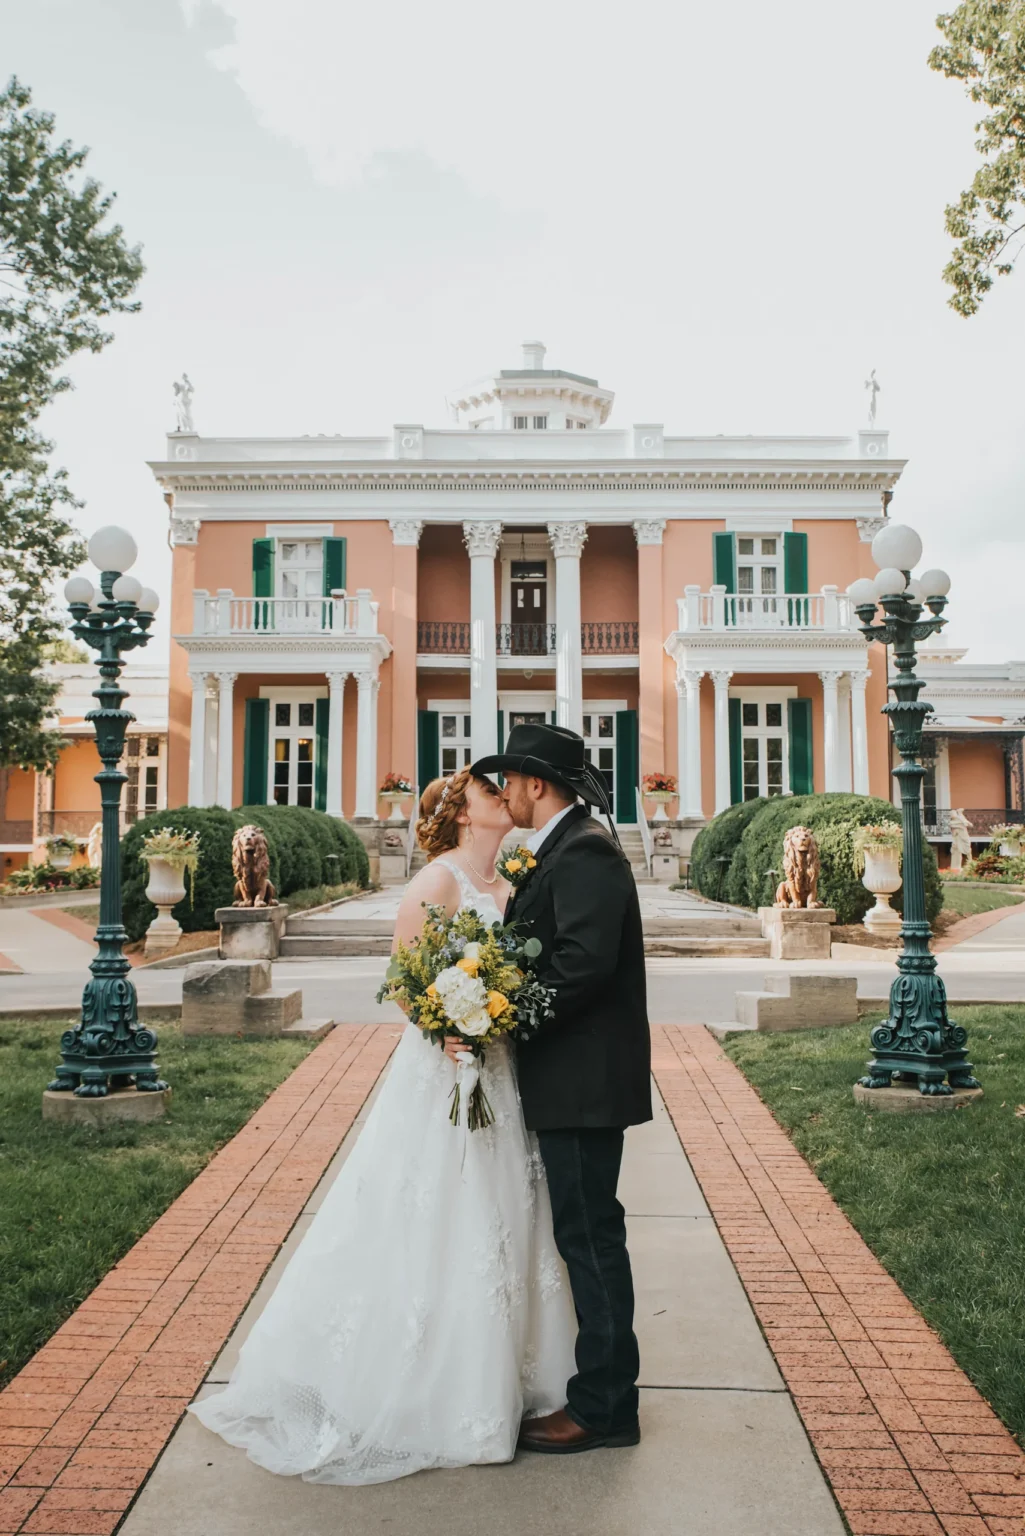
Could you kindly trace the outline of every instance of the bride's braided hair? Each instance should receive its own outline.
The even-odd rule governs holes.
[[[416,826],[416,835],[419,844],[430,860],[456,847],[458,842],[458,816],[465,809],[467,788],[473,777],[469,766],[448,777],[436,778],[427,785],[420,799],[419,816]]]

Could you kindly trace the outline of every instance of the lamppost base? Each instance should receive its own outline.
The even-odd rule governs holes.
[[[45,1090],[42,1095],[42,1118],[60,1124],[97,1128],[116,1123],[150,1123],[163,1120],[167,1115],[171,1099],[171,1089],[166,1087],[154,1092],[141,1092],[131,1086],[110,1092],[103,1096],[82,1098],[67,1092]]]
[[[956,1110],[983,1097],[983,1088],[955,1089],[946,1094],[923,1094],[915,1087],[899,1084],[887,1087],[869,1088],[857,1082],[853,1088],[853,1095],[856,1102],[866,1108],[891,1113],[927,1113]]]

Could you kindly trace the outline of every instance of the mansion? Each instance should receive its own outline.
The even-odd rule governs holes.
[[[678,778],[677,845],[685,853],[699,825],[732,803],[758,795],[849,790],[892,798],[885,649],[865,643],[845,590],[854,579],[875,574],[870,541],[884,524],[904,466],[875,426],[847,436],[680,436],[653,422],[610,427],[614,394],[593,378],[547,365],[543,345],[527,343],[519,367],[499,370],[450,395],[445,427],[400,422],[387,435],[220,439],[185,430],[169,434],[165,458],[150,465],[167,507],[172,551],[171,652],[165,739],[159,748],[160,799],[170,805],[299,803],[368,825],[381,815],[379,786],[390,771],[421,785],[501,746],[517,721],[551,720],[582,733],[624,827],[639,822],[643,775],[662,771]],[[928,725],[927,836],[950,837],[943,812],[965,806],[982,842],[989,826],[1022,808],[1025,666],[971,667],[940,642],[922,654],[936,716]]]

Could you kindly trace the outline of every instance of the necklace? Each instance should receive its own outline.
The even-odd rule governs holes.
[[[485,876],[479,871],[475,867],[467,858],[466,863],[469,870],[480,880],[489,885],[493,885],[498,882],[499,877],[497,871],[489,878]]]

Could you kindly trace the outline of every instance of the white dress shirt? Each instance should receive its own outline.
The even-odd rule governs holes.
[[[524,841],[524,845],[528,850],[536,855],[542,846],[547,840],[559,823],[569,812],[575,808],[577,802],[575,801],[555,814],[540,828],[535,830]]]

